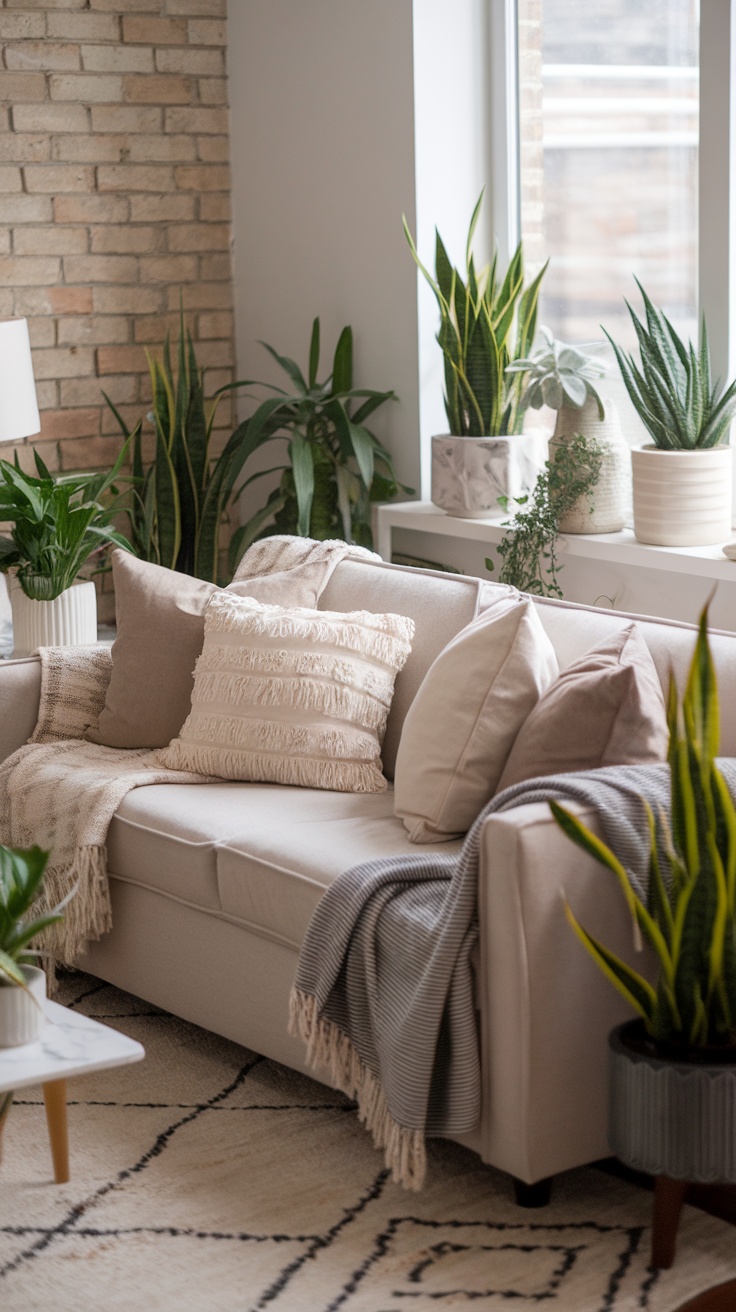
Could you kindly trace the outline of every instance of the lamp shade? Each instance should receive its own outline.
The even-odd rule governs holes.
[[[40,420],[37,402],[27,321],[24,317],[0,321],[0,442],[14,442],[38,433],[40,429]]]

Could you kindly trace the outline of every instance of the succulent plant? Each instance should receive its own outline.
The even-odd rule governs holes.
[[[604,407],[600,396],[592,383],[606,373],[605,366],[594,354],[602,349],[603,343],[587,343],[576,346],[555,339],[549,328],[542,326],[540,330],[546,344],[528,357],[514,361],[507,366],[506,372],[526,374],[527,381],[521,402],[523,408],[541,409],[543,404],[557,411],[565,404],[580,409],[589,396],[596,401],[600,419],[604,420]]]
[[[668,450],[706,449],[728,441],[730,425],[736,411],[736,380],[723,390],[718,380],[712,386],[710,356],[706,324],[703,318],[697,352],[691,341],[686,346],[664,314],[655,308],[640,283],[635,279],[644,301],[646,323],[642,323],[626,301],[638,339],[641,367],[606,334],[613,347],[626,388],[637,412],[657,447]]]

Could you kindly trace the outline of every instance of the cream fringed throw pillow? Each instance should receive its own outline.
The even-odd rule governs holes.
[[[395,771],[395,812],[403,821],[413,843],[446,841],[466,832],[495,791],[516,735],[538,700],[559,673],[555,653],[532,602],[512,593],[463,628],[438,656],[427,673],[404,722]]]
[[[191,710],[179,734],[157,757],[166,768],[191,770],[228,779],[269,782],[352,792],[378,792],[387,789],[381,766],[380,751],[397,674],[410,654],[414,621],[398,615],[363,612],[340,613],[270,605],[218,591],[206,608],[204,647],[196,665]]]

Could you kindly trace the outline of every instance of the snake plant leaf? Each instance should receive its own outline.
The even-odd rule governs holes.
[[[315,475],[312,448],[309,442],[300,438],[293,438],[289,444],[289,454],[291,462],[298,509],[298,518],[297,531],[299,536],[309,537],[312,505],[315,486]]]
[[[453,280],[454,270],[438,230],[435,229],[436,252],[435,263],[438,284],[443,295],[448,304],[452,306],[453,298]]]
[[[313,322],[310,342],[308,376],[309,389],[312,390],[316,385],[319,366],[320,348],[320,322],[319,317],[316,317]]]
[[[332,379],[332,391],[333,395],[338,392],[342,393],[349,392],[352,387],[353,371],[353,338],[351,326],[346,326],[341,332],[337,344],[334,357]]]
[[[728,898],[727,883],[722,861],[711,829],[705,837],[710,859],[710,866],[712,871],[715,896],[715,904],[708,955],[709,961],[707,992],[707,1004],[711,1005],[714,995],[722,980],[726,936],[728,928]]]
[[[483,188],[471,216],[466,243],[466,266],[470,263],[473,242],[480,214],[485,192],[485,188]]]
[[[156,446],[156,469],[155,478],[157,513],[157,524],[161,562],[169,568],[175,569],[181,540],[180,499],[176,475],[169,448],[161,428],[157,423]]]
[[[663,879],[658,852],[658,837],[655,817],[649,804],[645,801],[645,809],[650,839],[649,883],[648,892],[648,910],[661,929],[671,955],[674,929],[674,919],[669,896]]]
[[[656,992],[649,982],[608,949],[580,925],[569,906],[565,902],[565,913],[571,927],[605,975],[626,1000],[650,1025],[654,1019],[657,1002]]]

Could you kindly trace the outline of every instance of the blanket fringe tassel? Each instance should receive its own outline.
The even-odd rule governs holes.
[[[388,1109],[384,1092],[377,1078],[365,1065],[347,1035],[333,1022],[318,1014],[316,999],[293,987],[290,996],[289,1033],[306,1043],[308,1063],[312,1068],[325,1067],[329,1070],[333,1085],[357,1102],[359,1118],[371,1134],[376,1147],[384,1151],[385,1162],[394,1180],[408,1189],[418,1191],[423,1185],[426,1173],[426,1146],[423,1132],[406,1128],[397,1123]]]
[[[42,914],[54,908],[76,885],[76,891],[64,908],[62,921],[43,932],[33,944],[40,952],[50,994],[56,989],[56,965],[73,968],[90,941],[98,939],[112,928],[112,916],[107,875],[106,849],[103,845],[78,848],[72,865],[64,868],[49,866],[44,877],[43,895],[34,906],[34,913]]]

